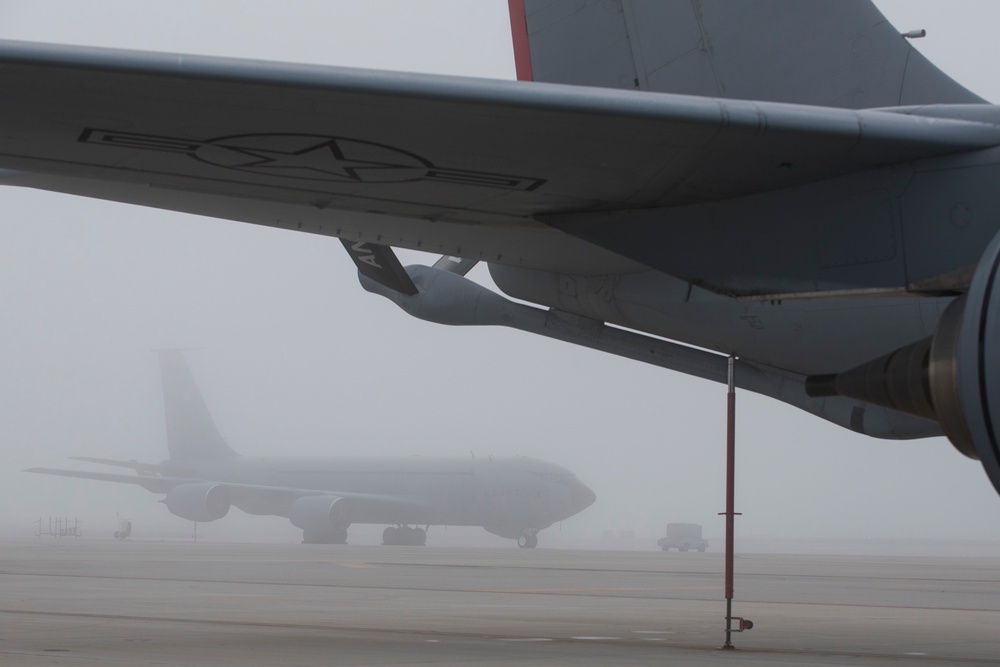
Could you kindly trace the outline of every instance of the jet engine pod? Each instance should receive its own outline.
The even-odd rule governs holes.
[[[347,509],[347,501],[340,497],[317,495],[298,498],[290,505],[288,517],[293,525],[304,530],[327,531],[331,528],[347,528],[350,524]]]
[[[213,521],[223,518],[228,512],[231,506],[229,491],[223,486],[210,482],[181,484],[170,490],[163,501],[171,513],[191,521],[202,522]]]
[[[979,262],[967,294],[951,306],[948,311],[960,311],[961,324],[956,332],[949,333],[945,328],[951,323],[942,318],[931,355],[931,385],[942,428],[956,447],[980,460],[995,488],[1000,492],[1000,284],[997,279],[1000,268],[1000,233],[990,243]],[[954,389],[949,393],[941,392],[942,381],[949,378]],[[939,361],[951,357],[951,365]]]
[[[1000,285],[997,281],[1000,270],[1000,233],[987,248],[973,276],[968,292],[954,300],[942,315],[934,336],[899,349],[885,356],[836,375],[814,376],[807,379],[806,390],[810,396],[844,396],[935,420],[956,448],[965,455],[981,461],[992,484],[1000,493]]]

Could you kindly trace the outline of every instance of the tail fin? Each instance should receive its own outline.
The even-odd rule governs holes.
[[[199,390],[182,352],[178,350],[160,350],[158,353],[162,380],[168,450],[170,461],[182,461],[231,458],[239,456],[226,443],[219,432]]]
[[[841,0],[822,2],[790,0],[509,0],[518,78],[557,83],[849,108],[863,108],[940,103],[981,103],[985,101],[952,80],[914,49],[869,0]]]

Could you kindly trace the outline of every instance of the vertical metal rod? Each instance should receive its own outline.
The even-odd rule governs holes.
[[[731,641],[732,629],[732,600],[734,596],[734,534],[735,512],[734,495],[735,475],[735,358],[732,354],[728,360],[727,428],[727,447],[726,524],[725,585],[725,596],[727,601],[726,624],[726,640],[723,649],[734,649]]]

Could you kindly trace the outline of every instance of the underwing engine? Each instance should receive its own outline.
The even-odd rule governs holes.
[[[303,529],[303,543],[312,544],[345,544],[347,540],[347,529],[351,522],[348,510],[348,503],[345,499],[333,496],[316,495],[301,497],[292,502],[288,509],[288,517],[294,526]]]
[[[1000,285],[996,280],[1000,267],[1000,233],[987,248],[978,265],[967,293],[955,299],[945,311],[933,336],[904,347],[884,356],[839,374],[809,377],[806,389],[811,396],[847,396],[938,421],[945,434],[960,452],[981,462],[994,487],[1000,492],[1000,331]]]
[[[347,502],[342,498],[338,497],[317,495],[301,497],[294,501],[289,508],[288,517],[293,525],[304,530],[323,531],[334,529],[346,529],[350,524],[347,511]]]
[[[206,522],[221,519],[228,513],[231,503],[228,489],[224,486],[209,482],[181,484],[170,490],[162,501],[167,507],[170,512],[185,519],[197,522]]]

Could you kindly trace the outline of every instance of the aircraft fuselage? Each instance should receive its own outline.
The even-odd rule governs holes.
[[[198,478],[223,483],[286,488],[339,495],[350,501],[353,496],[365,498],[366,502],[353,504],[349,512],[349,523],[480,526],[496,534],[514,539],[523,534],[536,532],[577,513],[594,502],[594,494],[569,471],[557,465],[532,458],[495,459],[413,458],[272,458],[240,457],[198,464],[190,471]],[[258,494],[243,494],[233,491],[232,504],[249,514],[289,516],[289,504],[278,496],[271,498]]]

